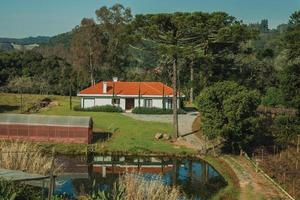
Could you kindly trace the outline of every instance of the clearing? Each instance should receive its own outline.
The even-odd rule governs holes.
[[[95,143],[96,151],[101,152],[108,151],[112,152],[145,153],[182,154],[192,154],[196,151],[182,146],[176,145],[168,141],[155,141],[154,136],[157,132],[170,134],[172,130],[171,124],[167,123],[146,121],[137,120],[119,113],[93,112],[80,112],[71,110],[69,106],[69,97],[65,96],[53,96],[31,95],[27,94],[23,96],[23,104],[28,108],[36,101],[47,97],[53,101],[49,106],[43,108],[36,114],[55,115],[86,116],[92,116],[94,123],[94,131],[98,135],[102,135],[102,137],[111,136],[104,142],[99,142]],[[19,113],[20,95],[14,94],[0,93],[0,112],[4,112]],[[42,146],[49,151],[54,146],[56,147],[56,151],[67,154],[71,154],[86,153],[86,145],[66,144],[49,144],[43,143]],[[81,99],[73,96],[73,106],[79,105]]]

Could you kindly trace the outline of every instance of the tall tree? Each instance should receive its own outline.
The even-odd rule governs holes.
[[[74,33],[72,40],[71,49],[73,57],[74,65],[77,66],[77,70],[87,72],[90,77],[91,86],[95,84],[95,74],[103,64],[104,61],[105,43],[104,35],[98,25],[91,19],[84,18],[81,22],[80,26],[75,28]]]
[[[172,59],[172,74],[173,96],[172,102],[173,110],[173,139],[176,139],[178,136],[178,121],[177,108],[178,84],[177,86],[178,59],[182,51],[185,46],[202,39],[202,34],[201,30],[205,25],[203,24],[203,20],[199,20],[204,17],[204,13],[176,13],[172,14],[157,14],[137,15],[133,24],[137,30],[141,33],[145,40],[150,40],[159,47],[160,51],[164,53],[168,58]]]
[[[290,57],[288,58],[293,60],[298,58],[298,62],[299,62],[300,52],[300,11],[296,11],[298,12],[294,12],[290,17],[289,24],[284,36],[284,45],[288,51],[289,56]]]
[[[103,33],[104,37],[107,42],[106,44],[105,61],[105,65],[106,69],[110,71],[110,75],[115,76],[119,76],[123,66],[124,67],[129,65],[130,54],[129,50],[129,43],[132,39],[131,35],[129,34],[130,30],[129,24],[132,20],[132,16],[130,8],[126,8],[120,4],[116,4],[109,8],[105,6],[102,7],[95,12],[99,23],[99,27]]]

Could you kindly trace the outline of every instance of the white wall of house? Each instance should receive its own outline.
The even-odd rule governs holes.
[[[119,105],[124,111],[125,109],[125,98],[121,98],[120,101],[120,105]]]
[[[90,96],[88,97],[82,97],[81,100],[81,107],[83,108],[87,108],[95,106],[112,105],[112,99],[107,97],[94,97]],[[145,100],[148,99],[152,99],[152,107],[163,108],[162,98],[154,98],[148,97],[150,98],[141,98],[140,101],[140,106],[143,107],[145,106]],[[126,107],[126,98],[120,98],[120,104],[117,106],[120,106],[124,111]],[[137,107],[139,106],[139,100],[140,99],[136,98],[134,100],[134,106]],[[177,104],[179,109],[180,104],[179,106],[179,98]],[[167,99],[165,99],[166,104],[167,102]],[[166,108],[168,108],[167,105],[166,106]]]

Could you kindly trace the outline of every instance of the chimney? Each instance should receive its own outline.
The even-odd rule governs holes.
[[[118,81],[118,77],[113,77],[113,82],[117,82]]]
[[[107,82],[103,82],[103,92],[104,94],[107,93]]]

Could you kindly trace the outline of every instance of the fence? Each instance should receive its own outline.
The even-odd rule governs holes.
[[[257,171],[259,171],[268,179],[280,190],[290,199],[300,199],[300,172],[298,166],[300,156],[299,152],[297,152],[296,148],[290,148],[286,150],[279,151],[279,149],[274,145],[265,147],[259,149],[252,154],[251,159],[246,153],[246,158],[256,167]]]

